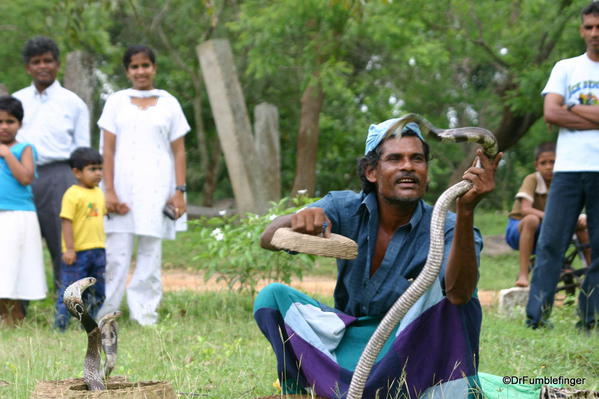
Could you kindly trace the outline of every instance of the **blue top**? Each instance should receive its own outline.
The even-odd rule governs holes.
[[[352,260],[337,260],[338,270],[337,284],[334,293],[335,307],[345,313],[355,316],[383,316],[417,276],[426,263],[430,240],[430,225],[433,207],[420,200],[410,222],[398,228],[394,233],[381,263],[374,275],[370,276],[370,270],[376,242],[378,227],[378,206],[375,193],[364,194],[351,191],[334,191],[309,206],[323,208],[332,223],[332,232],[351,238],[358,244],[358,256]],[[445,243],[441,277],[443,277],[451,246],[456,218],[455,213],[448,212],[445,224]],[[477,263],[482,245],[482,238],[479,231],[475,228],[475,243]]]
[[[31,185],[23,186],[16,180],[4,158],[0,156],[0,210],[9,210],[32,211],[36,210],[33,200]],[[35,148],[30,144],[24,143],[15,143],[10,149],[11,153],[20,161],[25,148],[29,146],[32,147],[35,164],[36,154]]]

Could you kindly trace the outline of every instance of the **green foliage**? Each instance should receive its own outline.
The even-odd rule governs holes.
[[[225,281],[230,289],[236,289],[254,294],[260,280],[290,282],[292,277],[301,278],[304,272],[311,270],[314,265],[315,260],[314,256],[303,254],[291,255],[283,251],[267,251],[261,248],[259,244],[260,237],[265,228],[278,216],[295,212],[316,199],[301,196],[293,199],[292,206],[288,205],[290,200],[286,198],[272,205],[265,215],[247,214],[244,218],[237,215],[201,219],[190,223],[194,232],[193,242],[195,247],[199,249],[199,253],[193,258],[193,265],[204,272],[205,280],[215,275],[218,281]]]
[[[252,299],[247,295],[229,292],[212,293],[166,292],[161,303],[159,324],[155,327],[141,327],[124,316],[119,320],[119,354],[114,374],[125,376],[131,381],[165,380],[170,382],[180,398],[253,398],[278,394],[272,383],[277,379],[275,358],[270,345],[262,335],[252,317]],[[599,390],[599,353],[593,337],[582,336],[575,331],[576,311],[571,305],[554,308],[552,316],[555,328],[548,330],[531,330],[525,327],[523,314],[499,315],[495,307],[485,307],[480,344],[480,371],[497,375],[582,377],[587,379],[580,389]],[[49,298],[43,301],[32,301],[24,324],[19,328],[0,330],[0,398],[28,399],[38,381],[83,377],[83,363],[87,342],[84,331],[73,321],[65,334],[59,334],[52,330],[53,300]]]
[[[27,38],[41,33],[57,40],[63,55],[72,50],[94,51],[114,90],[128,86],[120,61],[123,50],[131,44],[145,43],[157,50],[159,70],[156,86],[168,90],[179,99],[194,132],[185,136],[188,152],[188,184],[192,191],[200,192],[206,175],[198,130],[203,127],[208,154],[214,153],[218,140],[194,47],[210,37],[230,39],[249,111],[262,100],[277,105],[280,117],[282,177],[283,193],[290,189],[295,171],[296,140],[300,117],[300,99],[305,86],[319,78],[326,94],[320,120],[316,194],[321,195],[332,189],[360,189],[355,173],[355,159],[361,155],[368,126],[405,112],[418,112],[439,127],[475,125],[497,130],[507,110],[517,115],[531,111],[540,116],[542,104],[540,92],[553,64],[559,59],[580,54],[585,47],[577,32],[578,12],[589,0],[562,1],[544,0],[421,1],[417,0],[367,2],[354,0],[245,0],[241,1],[219,0],[17,0],[0,2],[0,44],[3,72],[2,82],[11,92],[29,84],[30,78],[24,73],[20,53]],[[506,161],[498,173],[498,190],[480,205],[506,209],[523,176],[532,169],[531,151],[537,143],[556,137],[539,122],[506,155]],[[433,202],[450,181],[453,172],[468,153],[464,146],[433,145],[428,201]],[[232,190],[225,171],[222,167],[215,198],[232,197]]]

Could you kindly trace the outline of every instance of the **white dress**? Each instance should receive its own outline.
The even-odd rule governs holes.
[[[179,103],[175,97],[163,90],[140,91],[132,89],[125,89],[112,94],[107,100],[98,123],[99,127],[116,135],[116,142],[114,166],[114,187],[120,202],[126,203],[130,210],[126,215],[110,214],[105,223],[105,233],[130,233],[166,239],[175,239],[175,222],[164,216],[162,210],[168,199],[175,193],[175,176],[174,159],[170,143],[186,134],[190,129]],[[158,97],[156,105],[143,109],[131,103],[131,97]]]
[[[41,236],[38,219],[36,213],[32,211],[10,211],[0,210],[0,261],[0,298],[28,300],[39,300],[46,297],[47,289],[44,271]]]

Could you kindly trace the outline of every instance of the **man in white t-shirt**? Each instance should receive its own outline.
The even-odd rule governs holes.
[[[530,286],[530,293],[526,310],[528,326],[534,328],[546,326],[554,299],[555,290],[560,274],[563,255],[572,237],[582,207],[586,208],[592,255],[592,262],[581,287],[579,298],[579,327],[588,331],[597,326],[599,318],[599,2],[594,2],[582,9],[580,33],[586,44],[586,52],[578,57],[560,60],[554,67],[544,90],[544,115],[546,122],[560,126],[553,180],[537,247],[537,256]]]
[[[26,142],[34,145],[38,153],[37,164],[38,177],[32,183],[33,194],[42,233],[51,256],[53,265],[55,290],[57,289],[61,251],[61,222],[59,216],[63,194],[75,181],[68,162],[71,152],[78,147],[90,147],[89,112],[84,102],[74,93],[62,87],[56,78],[60,65],[58,47],[54,41],[45,37],[34,37],[27,42],[23,51],[26,72],[30,75],[33,81],[31,85],[12,94],[22,102],[24,110],[24,119],[16,139],[20,142]]]

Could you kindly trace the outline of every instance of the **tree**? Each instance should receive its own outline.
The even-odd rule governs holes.
[[[294,196],[298,191],[305,189],[309,195],[314,194],[320,125],[320,119],[326,92],[339,82],[348,71],[345,46],[346,34],[350,25],[358,22],[361,16],[361,1],[311,0],[300,2],[291,0],[275,1],[250,0],[243,3],[238,21],[232,24],[233,28],[239,35],[239,46],[248,48],[248,74],[256,79],[269,78],[277,74],[290,74],[295,76],[301,92],[300,104],[299,127],[297,136],[295,176],[291,192]]]
[[[301,128],[304,108],[309,116],[318,113],[319,137],[326,143],[319,146],[316,190],[322,192],[335,187],[355,187],[351,174],[338,172],[349,170],[357,153],[355,148],[362,148],[367,125],[407,112],[421,113],[439,127],[472,125],[485,127],[495,132],[502,150],[511,149],[542,116],[540,92],[552,65],[557,59],[574,55],[572,49],[576,39],[576,15],[583,3],[573,1],[523,0],[518,2],[489,0],[474,2],[426,2],[408,0],[400,2],[369,2],[358,5],[350,1],[306,2],[305,7],[293,8],[286,2],[246,1],[233,30],[239,35],[240,51],[248,51],[248,75],[257,80],[267,80],[270,84],[261,91],[264,96],[280,94],[271,86],[301,83],[295,101],[301,97],[301,115],[288,114],[297,120]],[[446,186],[443,182],[456,180],[472,159],[470,147],[440,147],[433,143],[436,160],[431,166],[432,178],[430,196],[434,197]],[[309,156],[316,154],[313,146],[305,147],[300,127],[298,135],[296,175],[312,172]],[[345,21],[337,24],[322,6],[336,11]],[[293,105],[287,100],[286,104],[267,98],[282,110]],[[331,42],[335,50],[324,51]],[[303,157],[304,148],[310,148],[308,156]],[[311,113],[304,105],[312,105]]]

